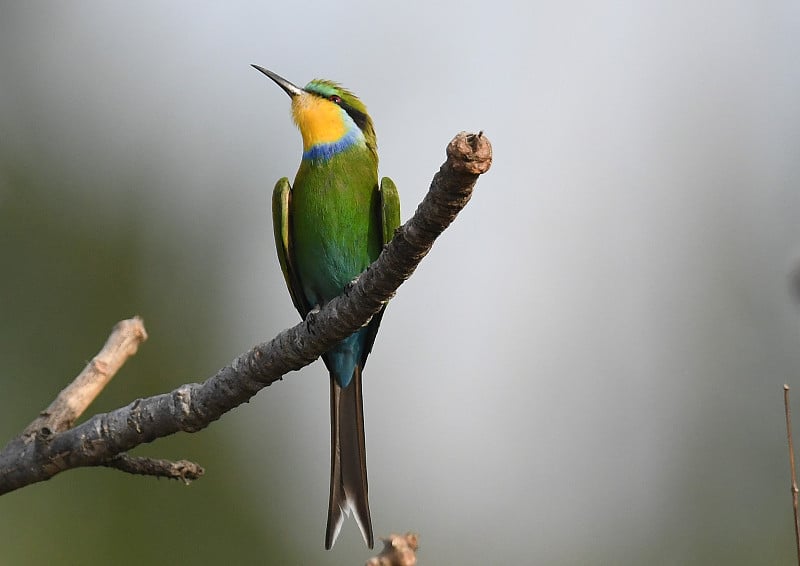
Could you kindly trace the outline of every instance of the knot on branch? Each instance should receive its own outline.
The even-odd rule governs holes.
[[[199,404],[192,401],[193,394],[191,384],[185,384],[172,392],[172,398],[175,410],[180,420],[180,430],[187,432],[196,432],[206,427],[209,421],[203,417],[199,410]]]

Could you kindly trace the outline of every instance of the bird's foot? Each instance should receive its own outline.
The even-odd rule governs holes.
[[[316,324],[316,319],[320,312],[320,305],[315,305],[307,314],[305,320],[309,330],[312,333],[314,333],[314,328]]]
[[[349,295],[357,283],[360,277],[361,276],[357,276],[349,282],[344,286],[343,292],[345,295]]]

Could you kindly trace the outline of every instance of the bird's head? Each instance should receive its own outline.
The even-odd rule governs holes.
[[[376,152],[376,137],[371,119],[364,104],[353,93],[332,81],[320,79],[311,80],[303,89],[274,73],[257,65],[252,66],[265,74],[283,89],[292,99],[292,116],[302,135],[304,148],[306,152],[317,146],[333,144],[350,137],[360,138],[371,151]]]

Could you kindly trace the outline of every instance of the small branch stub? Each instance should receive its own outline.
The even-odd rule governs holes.
[[[381,552],[366,563],[366,566],[414,566],[417,564],[416,553],[419,547],[419,536],[415,533],[408,532],[404,535],[392,534],[386,538],[382,538],[384,543],[384,547]]]
[[[174,461],[131,456],[127,454],[120,454],[104,462],[100,465],[136,475],[146,475],[181,480],[184,484],[188,485],[193,481],[200,478],[205,472],[204,468],[193,462],[185,460]]]

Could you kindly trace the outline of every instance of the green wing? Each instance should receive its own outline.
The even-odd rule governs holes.
[[[289,207],[291,196],[291,188],[288,178],[284,177],[277,182],[273,191],[272,202],[272,207],[274,234],[278,258],[292,301],[294,305],[303,318],[310,310],[303,295],[291,253],[292,246],[291,241]]]
[[[400,225],[400,206],[399,195],[396,187],[392,180],[385,176],[381,181],[379,191],[380,195],[381,215],[381,223],[383,242],[384,246],[392,240],[397,229]],[[386,305],[372,318],[367,328],[367,334],[365,344],[365,348],[362,354],[361,364],[362,370],[374,343],[381,320],[385,311]]]
[[[382,223],[383,245],[387,244],[393,239],[395,232],[400,225],[400,203],[398,191],[393,181],[389,177],[384,177],[381,181],[380,189],[381,201]]]

